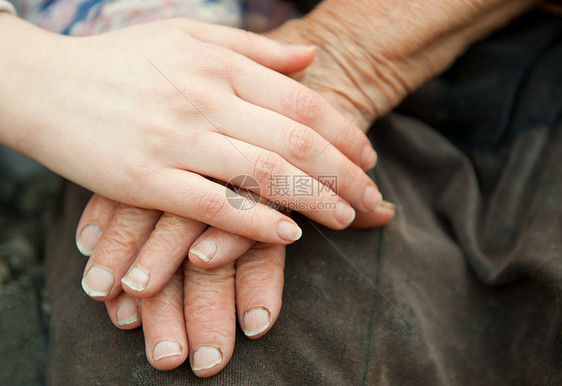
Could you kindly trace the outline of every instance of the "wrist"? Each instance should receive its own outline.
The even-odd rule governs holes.
[[[0,13],[0,66],[0,143],[27,155],[33,155],[34,149],[33,143],[37,141],[37,133],[43,128],[43,123],[38,117],[46,102],[50,100],[49,95],[42,90],[42,86],[48,81],[48,76],[44,71],[49,62],[49,58],[56,54],[51,36],[56,36],[40,29],[19,18],[7,13]]]
[[[439,0],[413,0],[409,2],[378,0],[357,0],[352,3],[346,0],[326,0],[298,23],[294,23],[301,41],[318,46],[317,61],[326,66],[332,66],[334,72],[342,76],[335,76],[333,84],[320,86],[334,89],[336,94],[344,95],[360,120],[368,123],[385,114],[399,103],[407,95],[429,79],[445,70],[472,44],[500,28],[535,5],[537,0],[474,0],[452,3]]]

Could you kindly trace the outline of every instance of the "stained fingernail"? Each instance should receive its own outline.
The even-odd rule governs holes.
[[[302,235],[302,231],[300,227],[296,224],[285,221],[281,221],[278,225],[278,236],[283,239],[289,241],[295,241],[300,239]]]
[[[97,265],[93,265],[88,271],[86,275],[83,278],[81,283],[84,290],[89,296],[94,297],[103,297],[107,296],[113,287],[115,279],[113,273],[108,269]]]
[[[396,205],[390,202],[383,200],[382,201],[380,206],[383,208],[392,210],[396,210]]]
[[[377,160],[377,156],[375,150],[369,145],[365,145],[365,146],[362,153],[362,160],[361,160],[363,167],[364,170],[369,170],[373,168],[376,164]]]
[[[119,326],[130,325],[138,320],[138,311],[135,303],[131,301],[124,301],[120,306],[117,311],[117,321]]]
[[[222,362],[223,358],[222,352],[219,348],[211,346],[203,346],[196,349],[193,354],[192,363],[192,370],[196,371],[208,369],[214,367]]]
[[[206,239],[198,243],[189,250],[189,252],[195,255],[205,262],[211,261],[215,255],[217,250],[217,246],[215,242],[211,240]]]
[[[337,221],[341,224],[346,226],[350,224],[355,219],[356,213],[354,209],[348,204],[341,201],[336,204],[336,208],[335,215]]]
[[[122,283],[127,286],[131,289],[135,291],[140,292],[144,290],[148,284],[150,276],[148,271],[143,268],[139,266],[133,266],[128,272],[121,280]]]
[[[173,356],[177,356],[182,354],[182,348],[180,344],[175,341],[170,341],[165,340],[158,342],[155,346],[153,350],[153,360],[156,361],[169,357]]]
[[[77,247],[81,254],[86,256],[90,256],[93,252],[97,243],[101,237],[102,233],[101,229],[95,224],[89,224],[82,230],[76,242]]]
[[[245,312],[243,319],[244,327],[244,333],[249,337],[251,337],[259,334],[266,330],[271,325],[270,316],[270,312],[264,307],[255,307]]]
[[[382,195],[377,189],[372,186],[369,186],[365,189],[363,199],[363,204],[366,209],[370,211],[376,209],[382,202]]]

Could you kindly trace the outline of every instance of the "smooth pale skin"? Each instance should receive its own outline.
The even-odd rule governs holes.
[[[222,185],[205,177],[225,182],[238,175],[250,175],[258,181],[263,195],[270,200],[281,198],[294,202],[294,198],[269,195],[269,175],[312,176],[333,175],[346,182],[339,185],[335,195],[325,188],[319,198],[333,205],[331,210],[303,209],[303,214],[331,228],[342,229],[352,223],[356,211],[369,213],[381,202],[378,188],[363,170],[374,166],[376,156],[366,136],[355,126],[348,128],[348,142],[337,147],[330,145],[329,139],[336,137],[348,121],[316,93],[278,72],[292,72],[304,68],[313,58],[313,50],[284,46],[266,38],[240,30],[182,19],[170,19],[130,27],[96,36],[76,38],[49,33],[4,12],[0,16],[0,74],[11,74],[0,82],[0,142],[34,158],[59,174],[97,193],[128,205],[161,210],[197,220],[258,241],[285,244],[300,238],[300,229],[288,216],[259,204],[250,210],[240,211],[228,205]],[[311,202],[313,198],[301,198],[301,202]]]

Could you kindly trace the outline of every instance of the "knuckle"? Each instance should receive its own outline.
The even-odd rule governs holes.
[[[306,124],[315,122],[319,118],[322,109],[321,104],[319,97],[315,95],[312,91],[307,89],[303,87],[299,87],[295,94],[294,99],[295,107],[294,107],[297,118],[302,122]]]
[[[163,290],[151,297],[150,301],[142,303],[142,314],[153,315],[152,318],[159,323],[172,322],[177,320],[177,315],[183,314],[184,310],[184,302],[178,301],[177,292],[179,289],[175,283],[169,282]]]
[[[198,211],[206,217],[216,217],[224,210],[226,201],[225,202],[225,197],[217,194],[213,194],[209,195],[203,195],[197,202],[196,207]]]
[[[107,232],[104,236],[105,241],[101,250],[100,253],[106,257],[111,257],[114,259],[119,256],[133,256],[137,254],[140,246],[131,230],[121,229],[118,231]]]
[[[199,61],[206,71],[211,74],[218,77],[229,80],[231,79],[232,72],[235,70],[236,62],[230,54],[226,50],[212,44],[205,44],[203,49],[200,54]]]
[[[267,181],[270,177],[277,174],[280,169],[280,157],[273,153],[265,151],[260,153],[255,159],[253,169],[253,177],[259,182],[263,182]]]
[[[344,187],[351,187],[356,186],[362,182],[363,171],[353,165],[351,165],[343,168],[341,175],[342,181],[337,185]]]
[[[169,256],[174,256],[179,253],[182,253],[188,245],[188,241],[192,236],[195,231],[195,228],[202,229],[195,226],[198,222],[190,219],[186,219],[169,213],[164,213],[161,217],[150,237],[150,242],[155,249],[160,250],[165,250]]]
[[[160,249],[171,250],[173,254],[173,252],[180,249],[182,245],[185,241],[181,238],[177,231],[168,227],[158,227],[158,225],[156,229],[150,237],[150,241],[153,246]]]
[[[289,154],[294,158],[298,160],[304,160],[309,158],[314,144],[314,136],[312,131],[306,127],[300,125],[292,129],[290,129],[288,142],[288,146]]]
[[[334,145],[344,153],[346,149],[350,153],[354,153],[361,154],[363,149],[366,145],[370,145],[369,139],[367,137],[360,129],[352,125],[345,130],[345,135],[341,135],[335,138],[333,142]]]
[[[189,103],[187,107],[190,115],[194,117],[197,117],[203,114],[207,115],[217,110],[219,106],[219,102],[216,96],[209,92],[208,88],[206,88],[199,84],[194,83],[190,89],[183,91],[184,95],[189,99]],[[191,139],[188,134],[182,132],[182,135],[186,135],[187,139]],[[184,104],[183,109],[184,115],[186,111],[185,105]],[[195,131],[191,135],[195,136]]]
[[[200,322],[212,323],[216,323],[217,320],[220,320],[221,312],[221,305],[211,302],[188,301],[186,305],[189,310],[189,314],[197,315]]]

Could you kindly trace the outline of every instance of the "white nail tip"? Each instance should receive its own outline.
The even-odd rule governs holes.
[[[249,337],[251,337],[257,335],[261,333],[269,328],[269,324],[268,324],[257,330],[250,331],[248,330],[244,330],[245,335]]]
[[[197,371],[209,369],[214,367],[222,362],[223,360],[222,352],[218,348],[209,346],[204,346],[199,348],[195,351],[193,355],[192,368],[193,371]]]
[[[90,256],[93,252],[92,250],[88,249],[84,246],[82,244],[78,239],[76,242],[76,244],[77,248],[82,255],[86,256]]]
[[[88,286],[86,282],[86,278],[84,277],[81,282],[82,287],[86,294],[90,296],[91,297],[104,297],[108,295],[109,293],[110,292],[106,292],[96,291],[92,289]]]
[[[127,286],[131,289],[138,292],[142,291],[146,288],[145,287],[137,285],[134,283],[128,280],[125,277],[121,279],[121,282]]]
[[[144,291],[148,284],[150,279],[150,275],[149,272],[139,266],[133,266],[124,278],[121,279],[121,283],[126,285],[131,289],[138,292]]]
[[[200,252],[197,251],[191,248],[189,252],[195,255],[205,262],[209,262],[210,260],[205,255]]]
[[[271,324],[271,317],[269,311],[264,307],[256,307],[247,311],[244,315],[244,332],[246,336],[251,337],[259,334],[263,332],[269,328]]]
[[[168,341],[162,341],[158,343],[154,346],[153,356],[153,360],[155,361],[163,359],[168,357],[181,355],[182,351],[181,347],[178,342]]]
[[[138,319],[137,315],[134,315],[130,317],[122,320],[118,320],[118,324],[119,326],[128,325],[136,322]]]
[[[207,262],[211,261],[216,254],[217,250],[217,245],[214,241],[209,239],[205,239],[197,243],[194,247],[190,249],[190,252],[199,257],[202,261]]]

